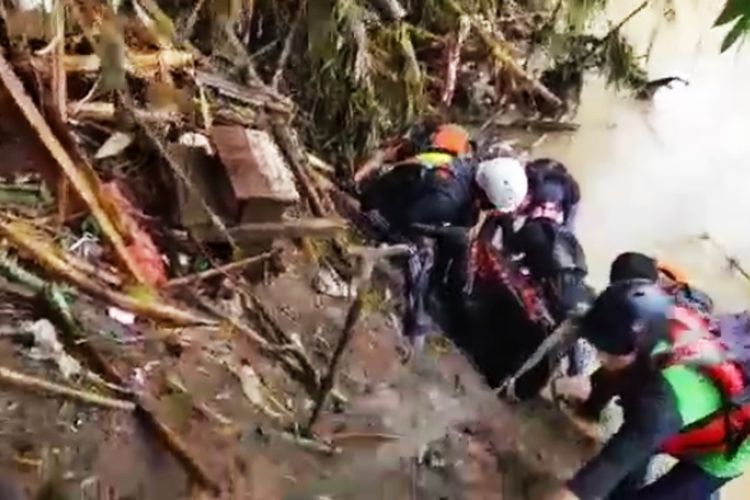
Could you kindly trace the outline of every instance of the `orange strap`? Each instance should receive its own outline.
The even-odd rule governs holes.
[[[680,283],[688,283],[689,280],[686,274],[680,269],[673,265],[667,263],[663,261],[657,261],[657,268],[659,272],[671,280]]]

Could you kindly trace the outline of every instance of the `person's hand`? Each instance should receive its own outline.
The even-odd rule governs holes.
[[[592,390],[591,382],[589,376],[580,375],[573,377],[563,377],[558,379],[553,382],[554,386],[554,392],[557,398],[561,399],[567,402],[578,403],[585,401],[589,398]]]
[[[580,500],[578,496],[573,493],[568,489],[563,487],[560,487],[542,496],[540,500]]]
[[[478,215],[476,224],[469,229],[467,237],[469,242],[472,242],[476,240],[478,236],[481,229],[488,218],[489,218],[490,212],[482,210]]]

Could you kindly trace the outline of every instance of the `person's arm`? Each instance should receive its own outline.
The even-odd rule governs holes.
[[[402,144],[397,144],[397,145],[381,149],[377,151],[355,172],[354,177],[355,183],[359,183],[379,170],[386,164],[394,161],[398,156],[402,148]]]
[[[667,438],[678,433],[682,424],[673,392],[661,375],[656,372],[642,383],[638,383],[637,393],[623,398],[625,418],[622,426],[595,458],[588,462],[567,484],[568,489],[582,500],[605,498],[630,473],[653,455]]]
[[[590,376],[592,389],[588,399],[578,407],[577,412],[583,417],[592,420],[597,420],[605,407],[619,391],[622,380],[618,373],[605,370],[604,368],[599,368]]]

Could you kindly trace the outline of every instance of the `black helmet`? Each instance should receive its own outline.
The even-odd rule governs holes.
[[[658,327],[665,326],[669,311],[673,305],[673,299],[657,285],[648,280],[636,279],[613,283],[599,295],[590,309],[580,321],[581,334],[599,350],[614,355],[624,355],[639,350],[652,348],[663,331]]]
[[[645,279],[651,281],[657,281],[659,272],[656,260],[644,254],[636,252],[626,252],[617,256],[611,265],[610,274],[610,282],[614,283],[618,281],[636,279]]]

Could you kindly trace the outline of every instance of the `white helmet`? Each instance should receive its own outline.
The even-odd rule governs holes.
[[[477,183],[484,192],[491,203],[499,210],[506,212],[513,212],[517,210],[526,197],[528,190],[528,180],[524,166],[516,158],[500,157],[479,162],[475,177]]]

